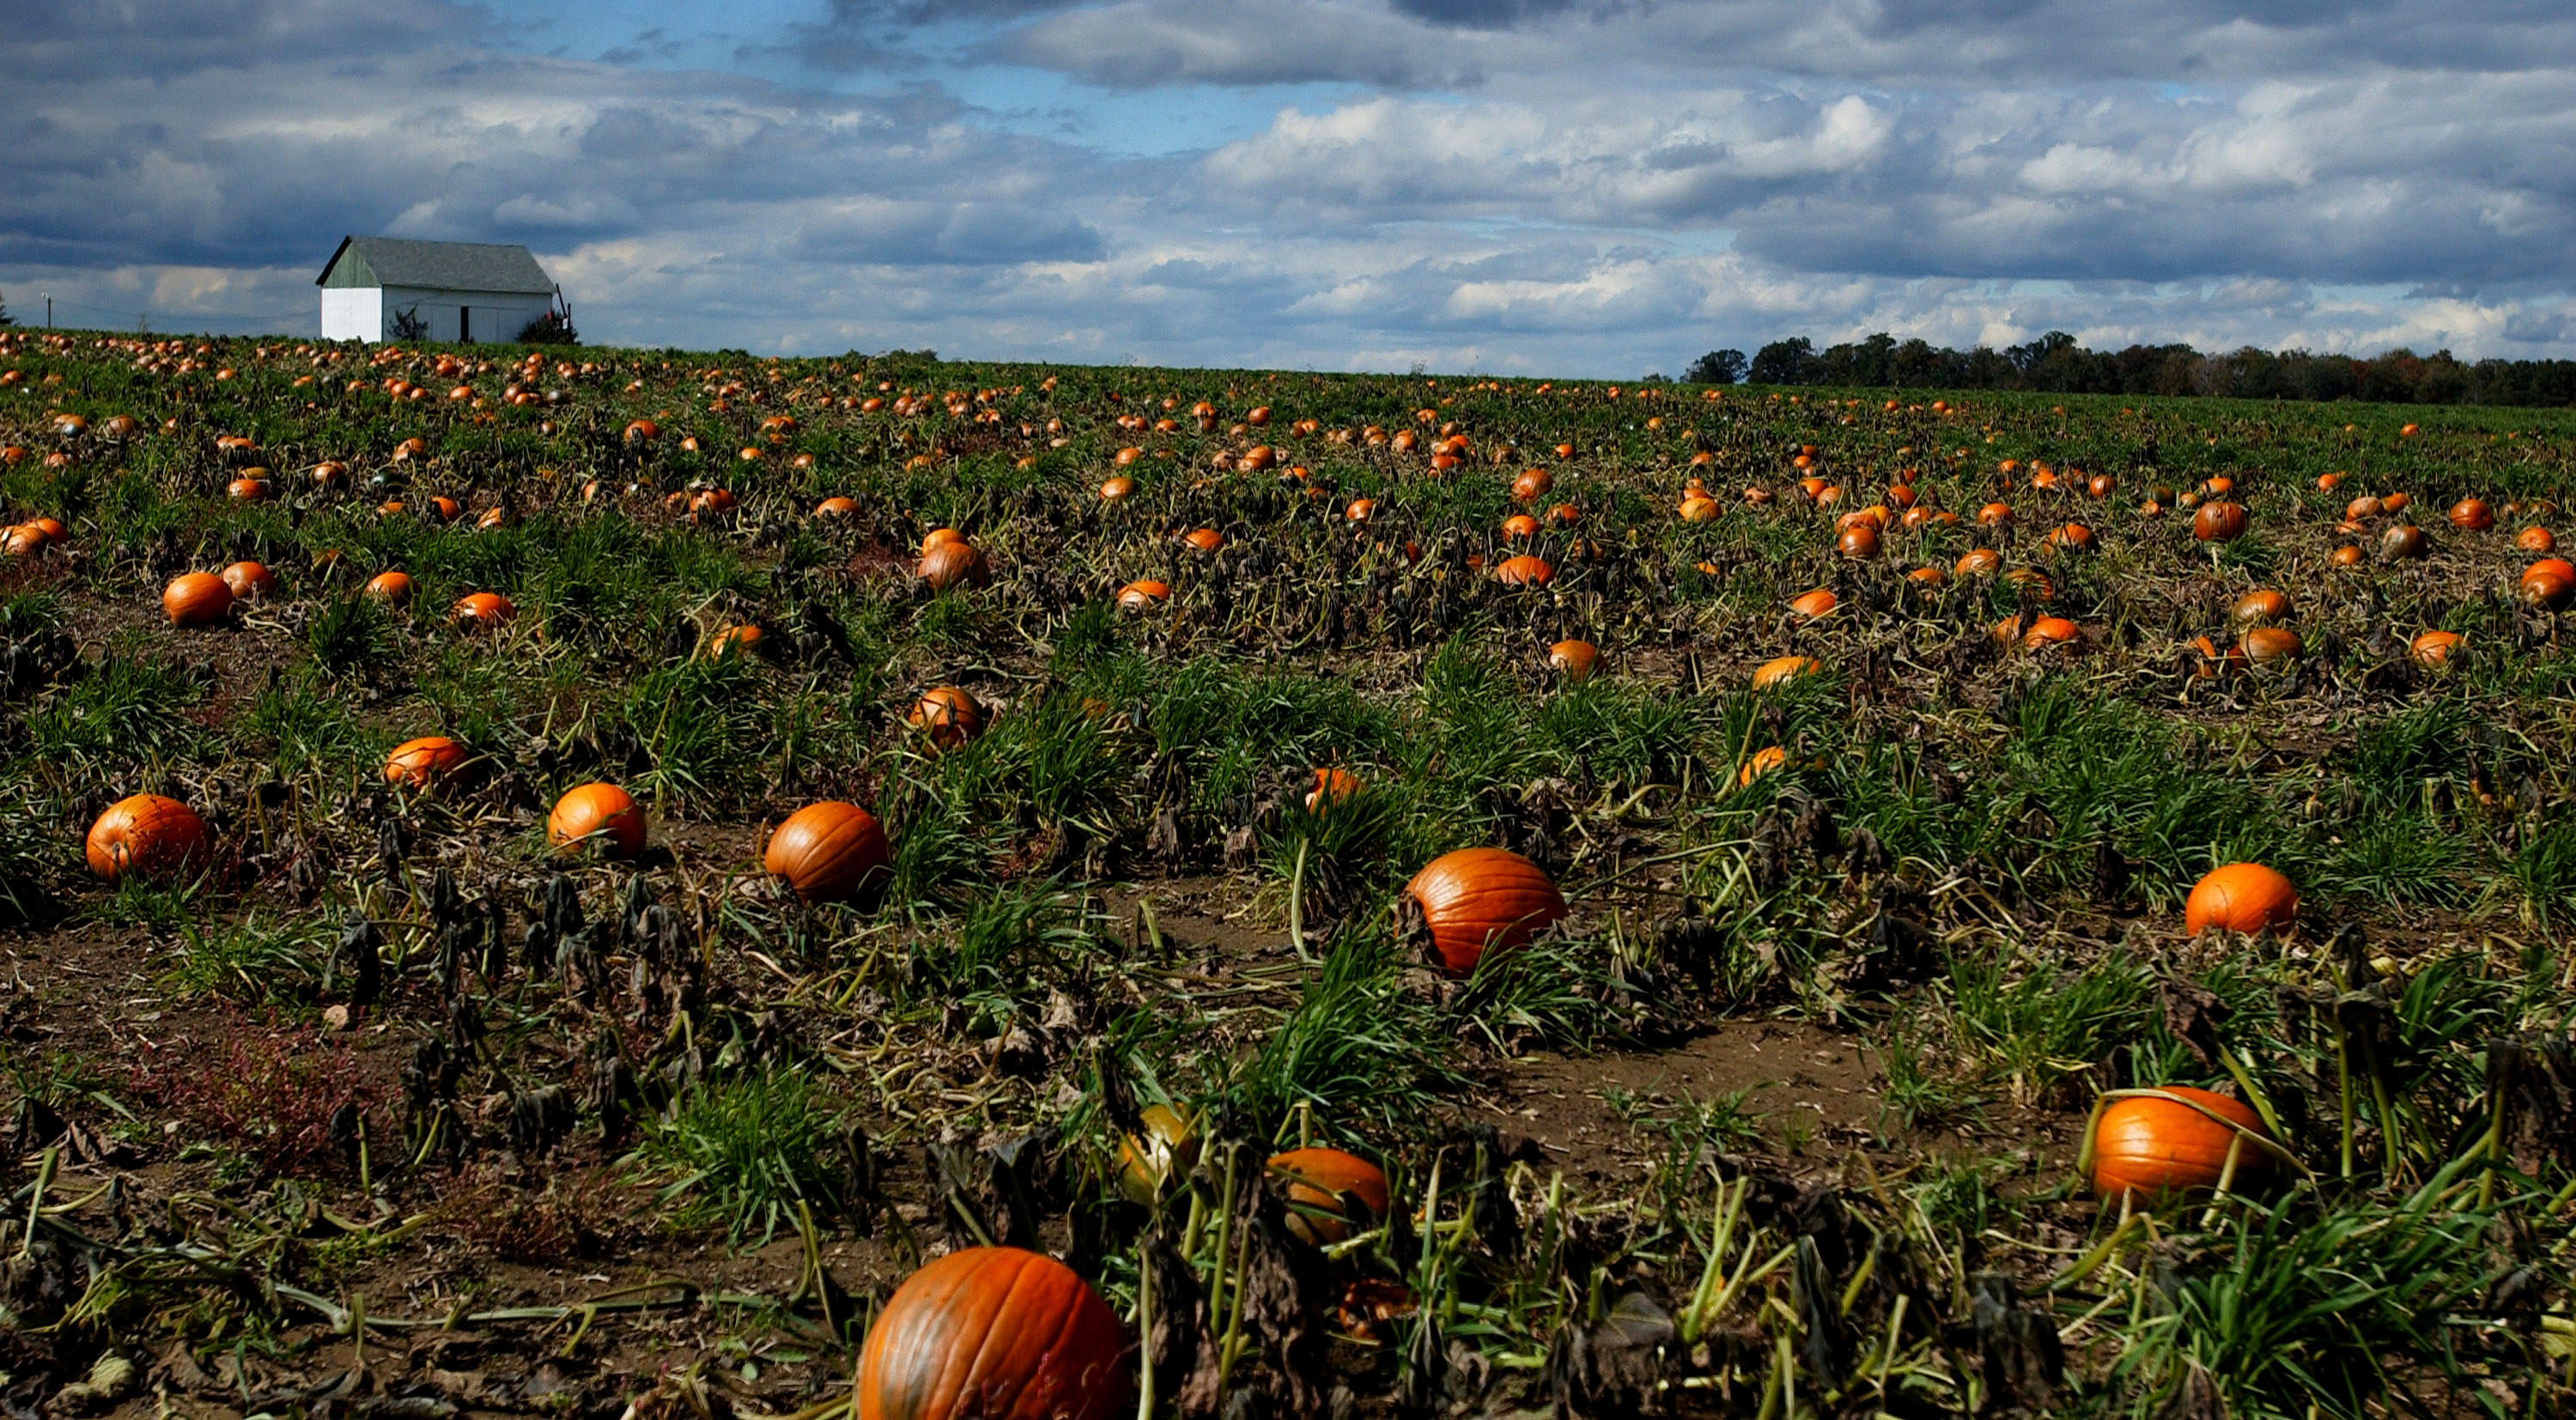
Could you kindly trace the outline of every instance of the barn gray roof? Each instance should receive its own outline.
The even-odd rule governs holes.
[[[348,236],[317,279],[316,285],[335,288],[410,287],[479,292],[549,294],[556,288],[524,245],[439,242]]]

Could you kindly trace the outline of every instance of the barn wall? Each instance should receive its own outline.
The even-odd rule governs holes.
[[[471,310],[471,336],[476,343],[511,341],[527,323],[551,308],[550,298],[534,294],[449,291],[388,287],[383,291],[383,329],[389,339],[396,313],[413,309],[427,323],[427,340],[449,342],[459,340],[459,309]]]
[[[380,341],[384,335],[384,314],[380,291],[374,288],[354,289],[324,288],[321,293],[321,335],[324,340],[345,340]]]

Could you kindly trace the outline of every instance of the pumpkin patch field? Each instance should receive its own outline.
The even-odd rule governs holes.
[[[12,1414],[847,1418],[1397,1415],[2567,1415],[2576,1402],[2576,574],[2555,547],[2576,487],[2576,413],[948,363],[924,357],[222,342],[0,331],[0,1032],[8,1201],[0,1210],[0,1395]]]

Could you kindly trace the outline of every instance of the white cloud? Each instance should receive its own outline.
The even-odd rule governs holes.
[[[2255,18],[2231,0],[2109,10],[2077,0],[1754,0],[1617,5],[1601,0],[978,0],[949,51],[903,52],[900,0],[845,0],[813,37],[847,71],[863,41],[873,77],[849,91],[782,82],[778,46],[746,43],[742,70],[678,72],[525,54],[483,11],[434,0],[163,0],[36,15],[0,36],[12,170],[0,189],[0,282],[23,317],[34,281],[105,325],[196,314],[238,322],[312,319],[311,274],[343,231],[531,242],[595,339],[793,350],[902,347],[1047,358],[1631,374],[1795,331],[1834,341],[1882,329],[1945,343],[2017,340],[2055,326],[2092,341],[2435,348],[2518,355],[2576,352],[2576,15],[2538,0],[2395,0]],[[1175,157],[1121,158],[962,101],[950,60],[989,80],[1000,63],[1051,68],[1096,123],[1148,85],[1245,90],[1255,130],[1148,145]]]

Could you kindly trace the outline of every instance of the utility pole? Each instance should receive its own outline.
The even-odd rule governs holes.
[[[52,329],[53,323],[52,300],[49,291],[44,296],[47,314],[46,319],[47,329]]]

